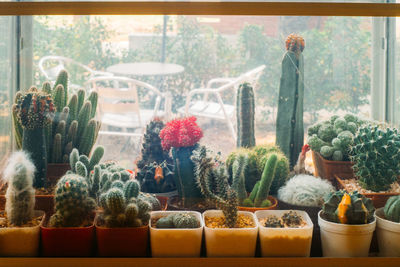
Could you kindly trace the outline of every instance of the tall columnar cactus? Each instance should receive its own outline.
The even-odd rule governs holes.
[[[35,167],[27,155],[23,151],[14,152],[10,158],[7,166],[4,171],[4,175],[3,179],[9,184],[6,193],[6,201],[5,210],[7,214],[7,217],[11,225],[20,226],[28,222],[33,218],[35,202],[35,191],[33,187],[33,183]]]
[[[305,45],[304,39],[300,36],[295,34],[288,35],[286,42],[286,52],[282,61],[282,73],[280,83],[278,108],[276,124],[276,143],[288,158],[290,163],[291,168],[296,164],[297,158],[300,153],[303,146],[304,138],[303,115],[304,89],[304,66],[302,53],[304,49]]]
[[[78,148],[84,155],[89,155],[93,146],[96,141],[100,127],[100,123],[94,119],[96,113],[98,96],[97,92],[92,91],[85,100],[85,92],[83,89],[74,94],[69,99],[68,88],[68,73],[63,69],[59,74],[53,89],[48,82],[43,83],[41,94],[51,95],[53,100],[56,113],[50,124],[45,127],[46,142],[48,158],[48,163],[68,163],[68,156],[71,152],[73,148]],[[22,93],[17,93],[16,98],[16,103],[13,107],[13,119],[17,148],[22,149],[22,126],[17,117],[17,112],[16,108],[18,100],[22,95]]]
[[[239,203],[236,191],[229,186],[227,173],[223,165],[216,167],[216,163],[214,159],[207,155],[207,149],[205,146],[201,146],[193,152],[192,159],[195,165],[195,171],[197,183],[206,199],[217,206],[217,207],[223,211],[227,226],[231,228],[235,227],[237,220],[237,208]]]
[[[162,146],[165,151],[169,151],[172,146],[172,153],[174,164],[174,178],[178,191],[179,195],[182,200],[185,207],[189,207],[197,202],[202,198],[202,194],[197,186],[194,174],[194,165],[191,159],[192,152],[198,147],[198,141],[202,138],[203,134],[202,130],[196,123],[196,117],[190,117],[188,118],[173,120],[167,123],[165,127],[161,130],[160,135]]]
[[[238,198],[240,205],[243,201],[243,200],[247,198],[247,193],[245,185],[245,176],[244,171],[246,168],[248,164],[248,159],[247,155],[243,154],[239,154],[235,161],[234,162],[232,168],[232,188],[237,192]]]
[[[255,125],[254,127],[255,119],[255,105],[254,94],[253,89],[249,83],[244,83],[239,86],[237,93],[236,109],[237,123],[237,147],[251,147],[255,146]]]
[[[371,199],[367,198],[356,191],[349,193],[342,190],[330,194],[327,199],[327,200],[323,205],[323,214],[328,221],[345,224],[364,224],[369,223],[373,220],[375,208],[374,207]]]
[[[96,205],[95,200],[89,197],[88,186],[84,178],[75,174],[65,174],[57,183],[55,193],[55,213],[50,218],[50,226],[55,227],[77,227],[81,226],[90,219],[92,215],[94,215]]]
[[[40,91],[40,93],[34,86],[30,90],[23,94],[19,94],[14,107],[15,116],[23,129],[22,140],[22,149],[30,154],[30,156],[36,168],[34,183],[34,187],[39,188],[44,187],[46,180],[47,154],[47,150],[45,132],[45,128],[50,122],[54,114],[54,109],[53,102],[50,96]]]
[[[384,131],[377,126],[367,125],[360,128],[354,139],[350,154],[350,158],[354,164],[355,175],[359,178],[360,183],[363,188],[377,192],[389,189],[391,184],[396,181],[398,176],[400,173],[400,136],[397,129],[388,128]]]
[[[162,120],[158,118],[154,118],[146,127],[146,131],[144,135],[144,141],[142,146],[141,155],[141,159],[138,161],[137,166],[139,169],[143,169],[146,165],[155,164],[153,163],[160,164],[166,161],[167,165],[173,162],[169,155],[168,151],[163,150],[161,145],[160,132],[165,126]]]
[[[397,223],[400,223],[400,196],[391,196],[387,201],[384,207],[384,214],[386,219]]]

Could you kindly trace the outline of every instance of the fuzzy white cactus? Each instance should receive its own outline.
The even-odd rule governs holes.
[[[35,167],[27,154],[21,150],[12,154],[4,171],[3,176],[4,181],[8,184],[6,195],[6,201],[5,210],[7,214],[7,217],[11,224],[16,226],[20,226],[31,220],[34,214],[35,198],[35,191],[33,187],[33,182],[35,170]]]
[[[329,181],[309,175],[301,174],[295,176],[288,181],[284,186],[279,189],[278,194],[278,198],[283,201],[289,204],[301,206],[321,207],[324,202],[324,198],[331,192],[335,192],[335,189]]]

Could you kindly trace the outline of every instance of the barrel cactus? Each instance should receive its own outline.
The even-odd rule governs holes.
[[[400,136],[397,129],[393,128],[381,129],[377,126],[367,125],[359,129],[359,131],[355,138],[351,148],[351,159],[354,163],[354,167],[355,175],[359,178],[359,182],[363,188],[377,192],[388,190],[391,184],[396,181],[400,173],[400,154],[398,153],[400,150]]]
[[[236,109],[237,123],[237,147],[251,147],[255,146],[256,141],[255,140],[255,105],[254,94],[253,89],[249,83],[244,83],[239,86],[237,93]]]
[[[158,220],[157,219],[156,227],[159,228],[187,228],[185,229],[192,228],[197,228],[201,225],[196,217],[196,216],[190,213],[185,212],[183,213],[174,213],[167,216],[163,217]]]
[[[386,219],[391,221],[393,222],[400,223],[400,196],[391,196],[387,201],[384,207],[384,214]]]

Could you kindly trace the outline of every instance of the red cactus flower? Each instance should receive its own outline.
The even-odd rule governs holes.
[[[66,188],[70,188],[70,183],[69,182],[65,182],[65,186]]]
[[[163,149],[167,151],[172,147],[188,147],[193,146],[203,137],[203,133],[201,128],[197,125],[196,121],[196,117],[191,117],[180,119],[176,119],[169,122],[166,125],[160,132],[160,136]]]

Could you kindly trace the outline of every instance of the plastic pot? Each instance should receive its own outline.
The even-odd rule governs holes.
[[[4,228],[0,228],[0,256],[13,257],[31,257],[38,256],[39,252],[40,234],[40,226],[43,222],[44,218],[44,211],[35,211],[35,216],[43,216],[41,223],[39,225],[32,227],[20,227]]]
[[[376,224],[375,218],[371,223],[355,225],[343,224],[326,221],[321,210],[318,215],[318,221],[321,231],[321,236],[323,255],[325,257],[367,257],[368,255],[373,234]]]
[[[48,227],[48,218],[47,214],[45,222],[41,227],[42,250],[42,256],[53,257],[88,257],[93,255],[94,249],[94,232],[95,228],[94,224],[87,227],[62,227],[58,228],[54,227]]]
[[[189,213],[194,215],[198,219],[200,227],[196,228],[184,229],[182,228],[160,229],[153,227],[150,222],[150,229],[151,251],[153,257],[200,257],[204,223],[200,213],[195,211],[156,211],[151,213],[151,218],[165,217],[171,214],[182,213]]]
[[[271,206],[267,207],[259,208],[261,207],[248,207],[240,206],[239,205],[238,210],[243,211],[253,212],[253,213],[257,211],[266,210],[274,210],[276,209],[278,204],[278,200],[274,197],[269,195],[267,199],[271,201]]]
[[[386,219],[385,220],[383,208],[375,210],[375,215],[377,222],[377,227],[376,229],[379,248],[379,255],[385,257],[400,257],[400,223],[393,222]]]
[[[105,257],[143,257],[147,256],[148,242],[148,237],[149,233],[148,226],[136,227],[114,228],[108,228],[103,226],[99,226],[97,217],[95,222],[97,242],[97,252],[98,256]]]
[[[204,228],[207,257],[254,257],[255,255],[258,231],[258,227],[254,213],[243,211],[238,211],[238,214],[242,214],[252,218],[255,226],[251,228],[210,228],[205,225]],[[224,213],[220,210],[208,210],[203,213],[203,220],[205,223],[205,217],[222,217]]]

